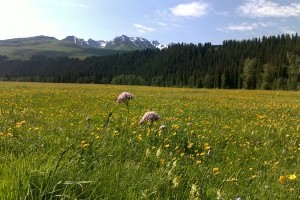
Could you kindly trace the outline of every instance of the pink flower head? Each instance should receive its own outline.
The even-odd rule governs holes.
[[[151,122],[159,120],[161,118],[156,112],[152,111],[148,112],[146,112],[139,122],[139,124],[143,124],[145,122]]]
[[[118,103],[129,101],[129,100],[134,98],[133,94],[132,94],[128,92],[123,92],[118,96],[117,100],[117,104]]]

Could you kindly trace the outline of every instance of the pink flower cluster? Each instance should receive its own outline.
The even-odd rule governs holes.
[[[139,124],[142,124],[146,122],[151,122],[159,120],[161,118],[156,112],[152,111],[148,112],[146,112],[139,122]]]
[[[129,101],[129,100],[134,98],[133,94],[132,94],[128,92],[123,92],[118,96],[117,101],[117,103],[123,103],[121,102]]]

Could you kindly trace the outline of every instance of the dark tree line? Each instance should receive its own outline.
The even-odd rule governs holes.
[[[224,41],[222,45],[215,46],[209,43],[194,45],[196,44],[174,44],[163,50],[152,50],[148,49],[144,50],[131,52],[124,54],[119,54],[102,57],[91,57],[81,60],[74,58],[58,58],[39,56],[34,56],[29,61],[15,60],[10,60],[4,56],[0,56],[0,80],[20,81],[60,82],[71,83],[123,84],[136,85],[171,86],[188,87],[225,88],[270,89],[299,90],[300,74],[300,37],[297,35],[282,35],[269,37],[255,38],[250,40],[236,41],[234,40]]]

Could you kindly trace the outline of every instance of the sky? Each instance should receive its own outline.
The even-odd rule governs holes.
[[[0,40],[7,39],[28,37],[40,35],[52,36],[58,39],[62,39],[71,35],[87,40],[91,38],[95,40],[111,40],[116,37],[121,35],[125,35],[133,37],[143,37],[149,40],[158,40],[161,44],[178,43],[201,43],[210,42],[213,44],[221,44],[225,40],[229,40],[233,39],[237,40],[250,39],[257,37],[300,33],[300,0],[0,0]]]

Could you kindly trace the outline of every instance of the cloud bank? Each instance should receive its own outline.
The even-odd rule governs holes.
[[[180,4],[170,9],[173,15],[181,17],[200,17],[207,14],[210,8],[210,6],[208,3],[200,2],[193,2],[185,4]]]
[[[254,17],[291,17],[300,16],[300,3],[292,3],[288,5],[280,5],[277,3],[267,0],[248,0],[246,3],[238,7],[238,11],[241,15],[245,16]]]
[[[244,22],[244,23],[237,25],[230,25],[224,28],[227,30],[234,31],[249,31],[262,28],[271,26],[271,24],[269,23],[258,22],[256,23],[250,23]]]

